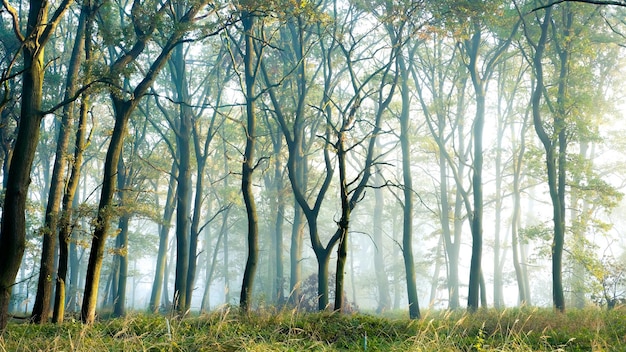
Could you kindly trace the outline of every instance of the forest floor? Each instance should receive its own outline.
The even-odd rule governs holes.
[[[428,312],[419,320],[411,321],[401,313],[387,315],[383,317],[365,314],[301,313],[293,311],[251,313],[248,317],[240,315],[236,308],[227,309],[179,320],[160,315],[133,313],[124,318],[110,319],[102,318],[92,326],[85,326],[73,319],[59,326],[51,324],[38,325],[15,322],[9,324],[4,336],[0,337],[0,351],[302,351],[306,350],[319,351],[621,351],[626,351],[626,309],[603,311],[597,309],[571,310],[564,314],[558,314],[549,309],[534,308],[498,310],[481,310],[472,314],[461,312]]]

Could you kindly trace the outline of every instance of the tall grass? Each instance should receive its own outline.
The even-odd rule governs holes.
[[[426,313],[420,321],[410,321],[401,312],[382,317],[364,314],[304,313],[286,310],[279,312],[262,311],[243,316],[235,309],[226,308],[209,314],[178,320],[163,316],[136,313],[120,319],[103,319],[88,327],[76,322],[69,322],[60,326],[11,323],[4,336],[0,337],[0,351],[231,351],[502,351],[615,351],[626,350],[626,311],[574,310],[562,315],[545,309],[480,310],[474,313],[438,311]]]

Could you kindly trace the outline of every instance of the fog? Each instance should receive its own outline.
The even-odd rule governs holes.
[[[7,99],[0,107],[4,194],[2,242],[7,278],[11,312],[46,321],[49,312],[79,314],[85,323],[110,314],[118,317],[132,310],[186,314],[239,306],[244,310],[288,309],[378,313],[400,312],[419,319],[421,311],[529,305],[556,308],[613,307],[626,301],[625,207],[624,72],[623,22],[613,9],[570,3],[536,10],[534,2],[440,5],[428,2],[388,3],[340,1],[300,2],[255,6],[229,3],[181,4],[174,9],[108,5],[98,10],[76,5],[53,29],[55,36],[47,38],[44,74],[32,128],[28,113],[29,77],[16,74],[13,59],[26,54],[2,38]],[[9,36],[11,11],[0,13],[5,37]],[[32,149],[24,149],[28,133],[34,136]]]

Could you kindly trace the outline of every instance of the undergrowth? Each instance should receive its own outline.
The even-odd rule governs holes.
[[[472,314],[461,312],[428,312],[419,320],[411,321],[397,313],[383,317],[364,314],[302,313],[295,311],[270,312],[266,311],[242,315],[235,309],[226,308],[212,313],[178,320],[159,315],[131,314],[124,318],[100,320],[88,327],[77,322],[69,322],[59,326],[51,324],[38,325],[19,323],[10,323],[4,335],[0,337],[0,351],[225,351],[491,351],[615,351],[626,350],[626,310],[603,311],[592,309],[570,311],[562,315],[546,309],[481,310]]]

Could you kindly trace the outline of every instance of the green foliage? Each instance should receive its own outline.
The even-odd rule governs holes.
[[[5,335],[0,338],[0,350],[40,351],[86,351],[97,350],[120,351],[188,351],[363,351],[365,338],[368,351],[534,351],[565,350],[570,351],[615,350],[626,335],[626,326],[622,323],[626,317],[626,310],[601,311],[596,309],[575,310],[563,315],[546,309],[481,310],[473,314],[462,312],[429,312],[422,320],[414,321],[398,317],[382,317],[359,314],[351,315],[328,313],[299,313],[295,311],[261,312],[243,315],[226,307],[219,311],[183,320],[171,320],[163,316],[135,314],[119,319],[99,321],[88,327],[72,320],[60,326],[50,324],[38,325],[11,323]]]

